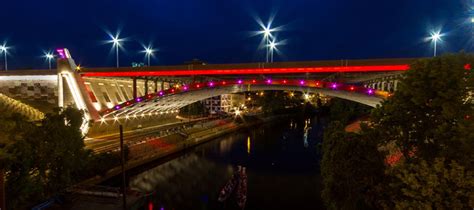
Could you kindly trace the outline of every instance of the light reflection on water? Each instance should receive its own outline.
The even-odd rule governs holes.
[[[146,203],[152,202],[155,207],[162,206],[166,209],[233,209],[217,201],[220,191],[232,176],[238,164],[247,167],[248,184],[246,209],[321,209],[320,193],[319,156],[316,151],[316,146],[320,141],[322,126],[307,120],[299,120],[293,119],[284,123],[267,125],[214,140],[195,149],[182,156],[162,164],[130,178],[130,187],[141,192],[152,193],[147,199]]]

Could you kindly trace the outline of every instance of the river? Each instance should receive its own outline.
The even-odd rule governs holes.
[[[219,194],[222,188],[228,183],[238,166],[245,167],[246,179],[242,179],[246,184],[246,191],[238,191],[247,196],[244,200],[244,209],[254,209],[258,210],[273,209],[324,209],[320,194],[322,188],[319,163],[320,158],[319,147],[322,137],[323,123],[318,122],[314,119],[290,119],[245,130],[213,140],[188,151],[182,155],[166,162],[150,167],[142,172],[129,176],[129,185],[132,189],[149,194],[143,202],[143,209],[173,209],[177,210],[212,209],[237,209],[236,193],[230,194],[225,202],[218,201]]]

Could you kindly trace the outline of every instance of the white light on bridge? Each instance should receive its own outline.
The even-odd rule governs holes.
[[[58,77],[55,75],[24,75],[22,76],[0,76],[0,81],[10,81],[19,80],[34,81],[38,80],[53,81],[57,81]]]

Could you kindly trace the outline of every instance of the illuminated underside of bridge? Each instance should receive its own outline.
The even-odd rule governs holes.
[[[216,82],[195,83],[172,88],[147,95],[118,105],[101,113],[103,117],[101,120],[116,120],[164,114],[177,112],[180,108],[201,100],[215,96],[232,93],[239,93],[247,91],[257,91],[274,90],[297,91],[305,93],[317,93],[329,96],[336,97],[357,102],[363,104],[374,107],[390,94],[388,93],[358,86],[341,84],[329,82],[306,80],[273,80],[269,79],[265,80],[242,80],[224,80]]]

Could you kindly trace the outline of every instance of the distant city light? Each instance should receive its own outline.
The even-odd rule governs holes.
[[[305,100],[309,100],[310,99],[310,95],[306,93],[305,95],[304,93],[304,96]]]

